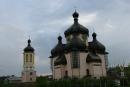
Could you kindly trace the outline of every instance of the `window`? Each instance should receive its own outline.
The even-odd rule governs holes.
[[[30,78],[30,81],[32,81],[32,78]]]
[[[89,76],[90,74],[88,68],[86,71],[86,75]]]
[[[30,58],[32,58],[32,54],[30,54]]]
[[[72,68],[79,68],[80,64],[79,63],[79,53],[75,51],[73,52],[72,53]]]
[[[65,77],[68,77],[68,71],[65,71]]]
[[[30,54],[30,62],[32,62],[32,54]]]
[[[26,62],[28,62],[28,54],[26,54]]]
[[[63,77],[67,78],[68,76],[68,71],[66,69],[65,74],[65,76]]]
[[[32,71],[31,73],[30,71],[30,75],[33,75]]]

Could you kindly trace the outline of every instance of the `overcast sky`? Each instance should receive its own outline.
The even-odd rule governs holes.
[[[97,39],[101,42],[106,46],[106,49],[109,53],[108,58],[109,56],[109,66],[112,66],[118,64],[122,64],[124,60],[126,66],[130,61],[130,26],[130,0],[0,0],[0,55],[0,75],[12,75],[12,74],[20,76],[21,75],[23,59],[23,50],[27,45],[27,41],[30,35],[32,41],[32,45],[35,49],[36,59],[36,67],[37,73],[38,75],[51,73],[49,59],[51,49],[57,44],[57,38],[59,34],[63,36],[63,41],[65,44],[64,32],[67,28],[71,26],[73,23],[72,13],[74,12],[76,6],[77,11],[79,14],[79,20],[80,24],[81,24],[89,29],[89,41],[93,40],[92,39],[91,35],[94,30],[98,34]]]

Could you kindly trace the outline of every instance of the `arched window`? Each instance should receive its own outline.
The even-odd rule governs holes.
[[[68,78],[68,71],[66,69],[65,73],[64,78]]]
[[[79,53],[77,51],[73,51],[75,52],[72,52],[72,68],[79,68],[80,67],[79,60]]]
[[[86,73],[86,75],[89,76],[90,74],[89,70],[87,68]]]
[[[65,73],[65,77],[68,77],[68,71],[66,69]]]
[[[30,75],[33,75],[32,71],[31,73],[30,71]]]
[[[32,81],[32,78],[30,78],[30,81]]]
[[[28,62],[28,54],[26,54],[26,62]]]

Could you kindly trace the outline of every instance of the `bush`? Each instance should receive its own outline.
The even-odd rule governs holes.
[[[48,84],[47,78],[40,76],[41,77],[37,77],[36,82],[37,87],[47,87],[47,82]]]

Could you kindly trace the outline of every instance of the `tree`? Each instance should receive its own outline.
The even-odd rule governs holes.
[[[36,82],[37,86],[38,87],[47,87],[47,78],[40,76],[39,78],[38,76]]]

